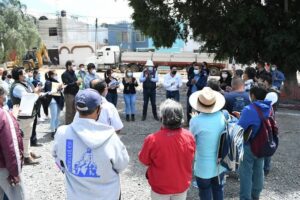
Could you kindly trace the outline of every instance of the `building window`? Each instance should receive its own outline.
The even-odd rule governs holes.
[[[137,31],[136,34],[136,42],[145,42],[145,35],[139,31]]]
[[[128,40],[128,32],[122,32],[122,42],[126,42],[127,44]]]
[[[50,27],[49,30],[49,36],[57,36],[57,27]]]

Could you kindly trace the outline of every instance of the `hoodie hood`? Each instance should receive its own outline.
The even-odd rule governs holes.
[[[256,101],[252,103],[259,107],[263,114],[265,118],[269,117],[271,110],[272,107],[271,104],[273,102],[266,100],[262,101]]]
[[[110,126],[97,122],[96,121],[92,119],[81,118],[77,117],[79,118],[74,119],[73,124],[72,122],[71,126],[73,130],[81,140],[85,144],[92,149],[95,149],[100,147],[115,133],[114,129]]]

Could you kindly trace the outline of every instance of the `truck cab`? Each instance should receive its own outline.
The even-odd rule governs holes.
[[[117,68],[118,65],[120,60],[120,50],[119,46],[104,46],[99,49],[96,50],[95,55],[90,57],[85,61],[85,65],[89,64],[90,63],[94,63],[96,67],[96,70],[100,70],[100,71],[104,70]]]

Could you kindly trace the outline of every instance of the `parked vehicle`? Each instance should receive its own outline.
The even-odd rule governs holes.
[[[119,46],[105,46],[98,50],[97,49],[95,56],[90,57],[86,60],[85,64],[94,63],[98,70],[102,70],[113,69],[119,68],[121,72],[125,72],[126,68],[131,68],[131,70],[135,72],[142,71],[147,60],[151,59],[156,66],[175,66],[180,69],[188,68],[193,62],[200,64],[204,61],[208,63],[208,67],[211,75],[218,75],[221,69],[225,68],[228,64],[228,60],[224,61],[214,61],[214,55],[205,53],[195,53],[185,52],[177,53],[173,53],[151,52],[153,51],[145,52],[121,52]]]

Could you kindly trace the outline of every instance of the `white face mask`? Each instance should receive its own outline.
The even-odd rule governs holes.
[[[273,68],[270,69],[273,71],[275,71],[277,69],[273,67]]]
[[[151,71],[153,70],[153,67],[148,67],[148,70]]]
[[[222,78],[225,78],[225,80],[228,76],[228,74],[222,74]]]
[[[199,74],[199,70],[194,70],[194,74],[197,74],[195,75]]]
[[[85,71],[85,69],[84,68],[80,68],[80,71]]]
[[[75,67],[77,66],[73,66],[72,69],[74,72],[75,72],[77,68]]]
[[[58,80],[58,76],[54,76],[53,79]]]
[[[133,75],[133,73],[132,72],[128,72],[127,75],[128,77],[132,77]]]
[[[91,72],[92,74],[96,74],[96,70],[94,68]]]

